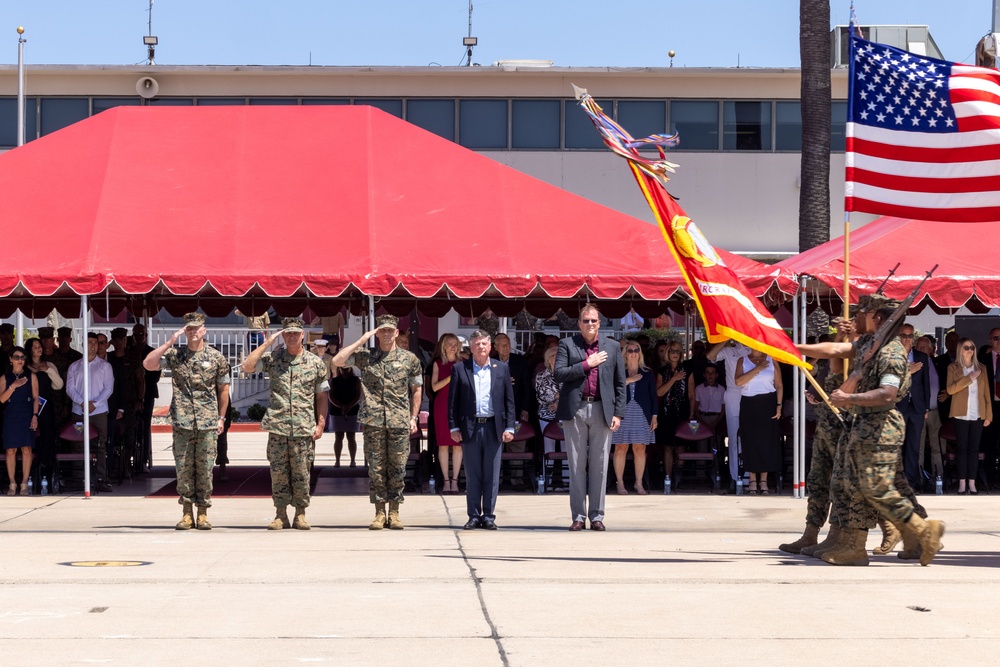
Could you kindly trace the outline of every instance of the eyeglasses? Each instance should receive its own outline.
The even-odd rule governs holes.
[[[102,346],[106,346],[110,343],[107,341],[100,341],[99,339],[98,344],[98,345]]]
[[[899,334],[899,338],[904,339],[910,339],[914,338],[914,334]]]
[[[630,354],[637,354],[641,351],[638,349],[630,348],[632,349],[627,349],[626,352]]]
[[[976,348],[973,346],[963,346],[963,348],[962,349],[966,351],[975,351]]]
[[[27,358],[23,355],[18,354],[10,356],[12,357],[9,358],[14,361],[23,361]]]
[[[668,354],[681,354],[680,350],[673,349],[669,349],[671,350],[668,350]]]
[[[600,319],[581,319],[580,321],[585,324],[594,324],[599,323]]]
[[[991,340],[996,341],[1000,340],[1000,336],[993,336],[992,335]]]

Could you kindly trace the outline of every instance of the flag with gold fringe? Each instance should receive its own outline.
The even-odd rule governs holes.
[[[803,361],[792,341],[760,301],[752,296],[736,275],[724,262],[699,229],[665,188],[668,173],[674,173],[677,165],[666,161],[664,149],[678,145],[678,135],[658,134],[636,140],[604,113],[587,92],[574,86],[577,99],[601,135],[608,148],[626,160],[658,223],[666,243],[685,278],[689,291],[701,315],[709,341],[715,343],[731,338],[751,348],[763,352],[778,361],[810,369],[810,365]],[[657,148],[659,159],[639,155],[639,148]]]

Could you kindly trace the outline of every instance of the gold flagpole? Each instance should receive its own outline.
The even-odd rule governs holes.
[[[843,316],[845,320],[850,321],[850,289],[849,278],[850,272],[849,253],[850,247],[849,243],[850,229],[850,213],[845,211],[844,232],[844,271],[843,294]],[[849,360],[844,358],[844,375],[846,378],[849,374]]]

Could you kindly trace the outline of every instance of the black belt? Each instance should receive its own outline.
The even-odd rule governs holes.
[[[598,397],[592,396],[582,396],[582,401],[585,402],[589,403],[596,402],[600,400]]]
[[[476,417],[475,420],[476,423],[481,424],[489,423],[494,422],[495,418],[493,417]]]
[[[721,412],[713,412],[701,411],[700,414],[705,415],[712,416],[721,414]]]

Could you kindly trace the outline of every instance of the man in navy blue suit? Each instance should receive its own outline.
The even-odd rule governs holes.
[[[481,527],[488,530],[496,530],[495,507],[498,490],[502,448],[502,442],[508,442],[513,438],[515,423],[514,389],[508,365],[490,357],[491,341],[489,333],[478,329],[470,337],[471,358],[455,364],[452,369],[449,396],[449,424],[452,439],[462,445],[467,481],[466,488],[468,520],[463,529],[469,530]]]
[[[907,352],[910,365],[911,385],[910,390],[897,404],[897,408],[904,417],[906,426],[903,453],[903,464],[906,477],[915,493],[922,488],[923,476],[919,466],[921,439],[926,414],[930,408],[929,359],[926,354],[914,349],[914,326],[905,323],[900,329],[899,338]]]

